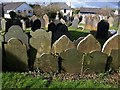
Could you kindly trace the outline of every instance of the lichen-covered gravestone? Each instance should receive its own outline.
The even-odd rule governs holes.
[[[15,38],[12,38],[8,40],[7,44],[5,44],[5,52],[6,58],[5,58],[7,70],[18,71],[26,71],[28,67],[28,64],[27,51],[26,47],[24,43],[21,43],[23,42]]]
[[[78,52],[77,49],[73,48],[74,49],[69,49],[62,53],[60,55],[63,60],[62,61],[62,66],[64,70],[68,73],[81,73],[83,58],[83,53]]]
[[[17,25],[14,25],[10,27],[8,31],[5,35],[5,41],[6,43],[9,39],[14,37],[22,41],[27,47],[28,48],[29,48],[28,41],[28,37],[23,31],[21,27]]]
[[[78,28],[79,19],[77,18],[75,18],[72,23],[72,27],[77,28]]]
[[[93,35],[90,34],[87,36],[78,43],[77,48],[77,49],[79,52],[88,53],[92,51],[100,51],[101,50],[101,46],[99,42],[95,39]]]
[[[30,45],[38,51],[37,54],[36,58],[37,56],[37,58],[41,57],[41,55],[45,53],[48,54],[50,53],[51,47],[51,32],[46,32],[45,30],[39,29],[36,31],[31,33],[32,38],[30,40]]]
[[[104,44],[102,49],[102,53],[103,52],[109,55],[110,55],[111,51],[112,50],[116,50],[120,49],[120,45],[119,47],[120,41],[120,35],[118,34],[116,34],[114,35],[107,40]]]
[[[107,58],[108,58],[107,54],[105,54],[99,51],[95,51],[90,53],[89,53],[85,55],[84,60],[83,69],[85,74],[86,73],[96,73],[94,72],[98,73],[102,73],[105,72],[106,62],[107,64]]]
[[[36,67],[41,69],[42,71],[47,72],[57,72],[58,68],[58,63],[57,58],[50,54],[44,54],[38,59],[37,59],[34,65]]]
[[[63,52],[68,49],[73,48],[75,48],[75,46],[73,42],[69,40],[69,39],[66,35],[62,35],[59,39],[55,41],[55,42],[52,46],[52,53],[54,53],[54,54]]]

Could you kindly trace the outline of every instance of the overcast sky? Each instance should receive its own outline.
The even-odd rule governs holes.
[[[0,2],[21,2],[36,3],[43,3],[43,2],[47,4],[51,2],[49,1],[54,2],[66,2],[69,6],[71,1],[71,5],[73,8],[78,7],[91,7],[96,8],[103,7],[118,8],[118,4],[119,0],[0,0]]]

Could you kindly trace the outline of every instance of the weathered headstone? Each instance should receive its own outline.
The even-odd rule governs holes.
[[[111,28],[113,26],[114,18],[113,17],[109,17],[108,20],[108,22]]]
[[[86,29],[91,30],[92,22],[92,17],[93,16],[89,15],[84,18],[86,18],[85,22],[85,26],[84,29]]]
[[[16,25],[14,25],[10,27],[8,31],[5,35],[5,42],[7,42],[10,38],[14,37],[20,40],[29,48],[28,41],[28,37],[23,31],[20,26]]]
[[[36,58],[37,56],[37,58],[41,56],[41,55],[45,53],[48,54],[50,53],[51,47],[51,32],[49,32],[49,33],[44,30],[40,29],[42,30],[38,30],[34,32],[30,35],[32,35],[32,38],[30,40],[30,45],[38,51],[37,54]]]
[[[99,51],[93,51],[95,52],[87,53],[84,58],[84,62],[83,67],[84,73],[95,73],[93,72],[100,73],[104,73],[105,71],[106,64],[107,62],[107,58],[108,58],[107,54],[105,54]]]
[[[104,44],[102,49],[102,53],[103,52],[109,55],[110,55],[110,54],[112,50],[114,50],[118,49],[116,50],[120,49],[120,45],[119,47],[120,41],[120,35],[116,34],[114,35],[107,40]]]
[[[78,43],[77,48],[77,49],[79,52],[88,53],[92,51],[100,51],[101,50],[101,46],[99,42],[97,41],[93,35],[90,34],[87,36]]]
[[[28,67],[28,64],[27,51],[26,47],[24,43],[21,43],[23,42],[15,38],[12,38],[8,40],[7,44],[5,44],[5,51],[6,59],[5,57],[6,61],[6,66],[7,70],[20,71],[26,71]]]
[[[44,29],[45,27],[45,20],[42,18],[40,18],[41,24],[41,28]]]
[[[97,16],[93,16],[93,19],[91,29],[92,30],[96,31],[97,29],[97,25],[99,21],[99,17]]]
[[[46,13],[43,17],[43,18],[45,21],[45,26],[47,29],[49,22],[49,18]]]
[[[3,31],[7,30],[6,29],[6,21],[7,20],[3,19],[1,21],[1,26]]]
[[[68,49],[73,48],[75,48],[75,46],[73,42],[69,40],[69,39],[66,35],[62,35],[59,39],[55,41],[55,42],[52,46],[52,53],[56,54],[57,53],[61,53]]]
[[[77,28],[78,28],[79,19],[75,18],[72,22],[72,27]]]
[[[32,24],[31,30],[34,31],[41,28],[41,21],[38,19],[34,20],[34,22]]]
[[[0,32],[2,29],[1,20],[2,20],[0,17]]]
[[[47,72],[57,72],[58,68],[58,63],[57,58],[50,54],[43,54],[42,56],[38,58],[35,62],[34,67],[40,68],[42,71]]]
[[[23,20],[21,20],[22,25],[22,29],[25,30],[26,30],[26,22]]]
[[[69,49],[62,53],[60,55],[63,60],[62,61],[62,66],[64,70],[68,73],[81,73],[83,58],[83,53],[78,52],[76,48],[72,48],[74,49]]]
[[[120,60],[120,55],[119,57],[120,53],[120,49],[115,49],[111,50],[111,51],[110,55],[112,59],[111,66],[114,70],[118,71],[120,67],[120,62],[119,64]]]
[[[76,46],[77,46],[79,42],[83,39],[85,38],[83,37],[79,37],[78,39],[73,41],[75,45]]]

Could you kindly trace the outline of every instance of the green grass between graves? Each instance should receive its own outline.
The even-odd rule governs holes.
[[[64,81],[62,81],[58,78],[57,77],[52,80],[51,83],[50,82],[49,84],[47,79],[45,79],[45,75],[36,76],[36,77],[23,73],[15,73],[5,72],[7,73],[3,73],[2,78],[2,88],[117,88],[117,85],[109,84],[108,82],[108,84],[103,81],[105,80],[99,79],[100,80],[90,79],[84,79],[72,81],[68,80]]]

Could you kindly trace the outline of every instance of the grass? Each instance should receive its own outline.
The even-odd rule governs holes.
[[[75,81],[70,80],[66,80],[60,81],[62,80],[57,77],[54,77],[49,84],[49,80],[45,78],[49,76],[45,75],[33,76],[26,73],[21,73],[5,72],[7,73],[3,73],[2,82],[3,80],[2,84],[2,88],[117,88],[117,85],[108,84],[104,82],[105,81],[101,79],[101,81],[99,78],[99,81],[94,79],[90,79],[86,80],[88,79],[74,80]]]

